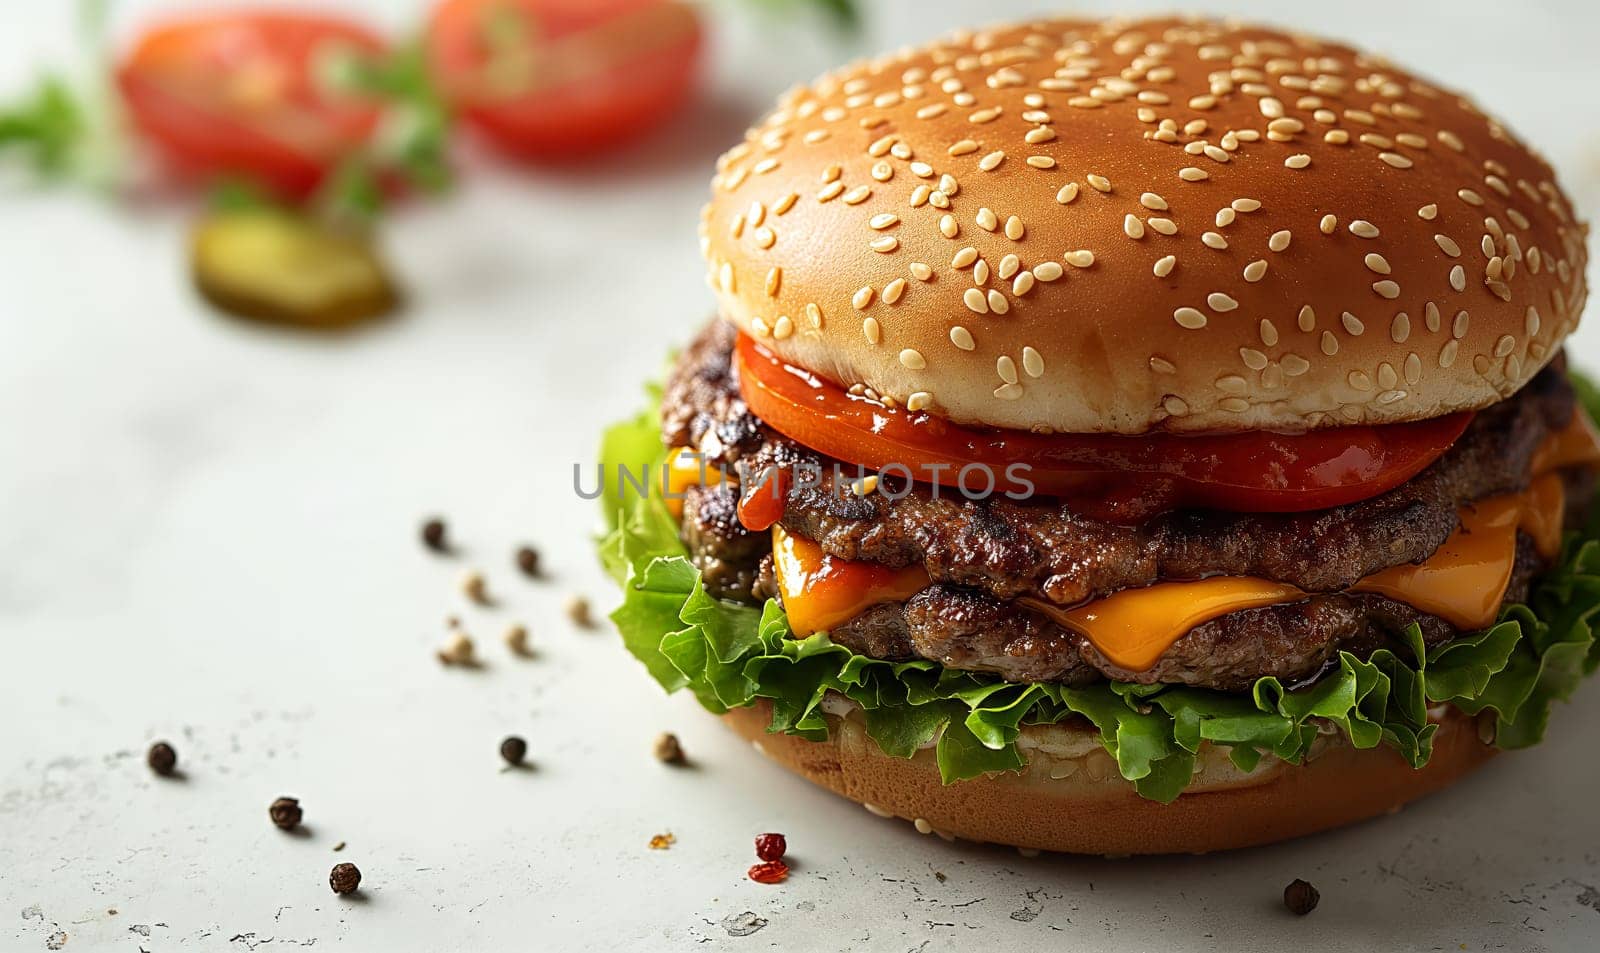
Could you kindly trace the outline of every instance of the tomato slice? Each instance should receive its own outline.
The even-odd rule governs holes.
[[[381,55],[386,47],[380,38],[358,24],[328,16],[286,12],[233,12],[197,16],[163,24],[142,34],[118,66],[115,79],[133,123],[181,174],[202,178],[241,174],[285,195],[300,197],[312,192],[339,159],[365,143],[378,124],[381,109],[376,101],[326,88],[320,68],[327,54]]]
[[[1439,458],[1460,436],[1474,415],[1466,411],[1420,422],[1337,428],[1290,435],[1262,432],[1207,434],[1038,434],[1022,431],[962,427],[924,412],[911,412],[854,395],[810,372],[788,364],[748,336],[741,334],[736,349],[741,394],[753,414],[790,438],[831,458],[967,492],[1068,497],[1075,508],[1098,518],[1132,521],[1173,508],[1208,508],[1250,512],[1290,512],[1322,509],[1370,498],[1404,483]]]
[[[444,0],[434,9],[427,36],[430,65],[436,82],[462,118],[502,151],[525,158],[568,158],[593,153],[644,134],[682,108],[692,89],[702,46],[701,20],[691,5],[675,0]]]

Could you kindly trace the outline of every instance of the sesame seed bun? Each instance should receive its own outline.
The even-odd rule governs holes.
[[[1232,766],[1223,750],[1204,743],[1192,786],[1170,805],[1144,800],[1117,772],[1091,727],[1070,724],[1025,727],[1019,743],[1031,760],[1023,772],[997,774],[943,786],[931,748],[908,760],[886,756],[866,735],[860,716],[829,717],[830,737],[817,743],[798,736],[766,733],[771,706],[765,701],[754,707],[730,710],[722,719],[775,762],[883,816],[910,820],[920,832],[1034,849],[1108,855],[1207,852],[1269,843],[1318,832],[1394,811],[1410,801],[1447,786],[1489,758],[1497,749],[1480,739],[1474,719],[1447,705],[1437,714],[1432,757],[1425,767],[1415,770],[1389,748],[1353,749],[1338,736],[1329,736],[1303,766],[1267,758],[1248,775]]]
[[[1070,432],[1287,430],[1411,420],[1485,406],[1513,393],[1553,357],[1585,302],[1586,233],[1547,163],[1462,96],[1341,43],[1211,21],[1159,20],[1053,20],[968,33],[847,67],[795,90],[720,161],[702,223],[704,252],[722,313],[797,365],[964,424]]]

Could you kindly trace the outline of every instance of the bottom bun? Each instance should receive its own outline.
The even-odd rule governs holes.
[[[910,820],[920,832],[1040,850],[1106,855],[1197,853],[1265,844],[1326,830],[1396,810],[1408,802],[1445,787],[1490,757],[1496,749],[1481,739],[1474,718],[1446,705],[1429,712],[1437,726],[1430,763],[1416,770],[1388,747],[1355,750],[1338,733],[1323,736],[1304,765],[1266,757],[1249,773],[1234,767],[1221,747],[1202,745],[1193,783],[1173,804],[1163,804],[1140,797],[1098,742],[1098,731],[1086,725],[1027,726],[1017,743],[1029,762],[1022,771],[993,774],[944,786],[931,747],[908,759],[887,756],[866,734],[860,716],[848,710],[828,716],[830,738],[817,743],[794,735],[767,733],[771,706],[765,702],[725,713],[724,721],[772,760],[878,814]]]

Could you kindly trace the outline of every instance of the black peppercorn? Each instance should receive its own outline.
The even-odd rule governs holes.
[[[446,525],[442,519],[436,518],[431,518],[424,523],[421,529],[421,538],[424,544],[432,551],[442,553],[447,552],[449,548],[447,537]]]
[[[527,577],[538,577],[540,573],[540,559],[538,551],[530,546],[522,546],[517,550],[515,558],[518,567]]]
[[[1320,893],[1316,888],[1306,881],[1301,879],[1295,879],[1284,890],[1283,898],[1286,908],[1297,916],[1304,916],[1316,908],[1320,899]]]
[[[174,748],[165,741],[153,743],[147,752],[147,763],[151,770],[158,775],[165,777],[170,776],[176,771],[177,755]]]
[[[300,825],[304,814],[297,798],[279,797],[269,806],[269,816],[273,824],[279,828],[286,831],[293,830]]]
[[[500,754],[507,764],[514,766],[521,766],[527,754],[527,744],[524,739],[518,736],[507,736],[500,745]]]
[[[329,883],[332,890],[337,894],[344,895],[352,893],[358,889],[362,878],[361,872],[353,863],[341,863],[334,866],[330,872]]]

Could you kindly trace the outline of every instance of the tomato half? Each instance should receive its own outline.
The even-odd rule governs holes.
[[[992,492],[1067,497],[1076,509],[1100,518],[1133,520],[1173,508],[1207,508],[1251,512],[1290,512],[1322,509],[1370,498],[1406,482],[1441,456],[1461,436],[1473,414],[1459,413],[1420,422],[1327,429],[1292,435],[1258,432],[1215,434],[1045,434],[961,427],[924,412],[911,412],[853,395],[833,383],[788,364],[748,336],[740,335],[736,351],[741,394],[753,415],[799,443],[834,459],[973,493]]]
[[[679,111],[692,90],[702,45],[701,19],[691,5],[675,0],[444,0],[434,11],[428,31],[429,60],[435,81],[461,117],[502,151],[527,158],[564,158],[593,153],[643,134]]]
[[[380,38],[358,24],[328,16],[286,12],[231,12],[197,16],[160,25],[142,34],[119,64],[115,79],[133,124],[156,145],[176,171],[202,179],[242,174],[282,194],[299,197],[313,191],[336,162],[366,142],[378,124],[381,108],[373,100],[326,88],[321,71],[324,56],[345,54],[381,56],[386,46]]]

